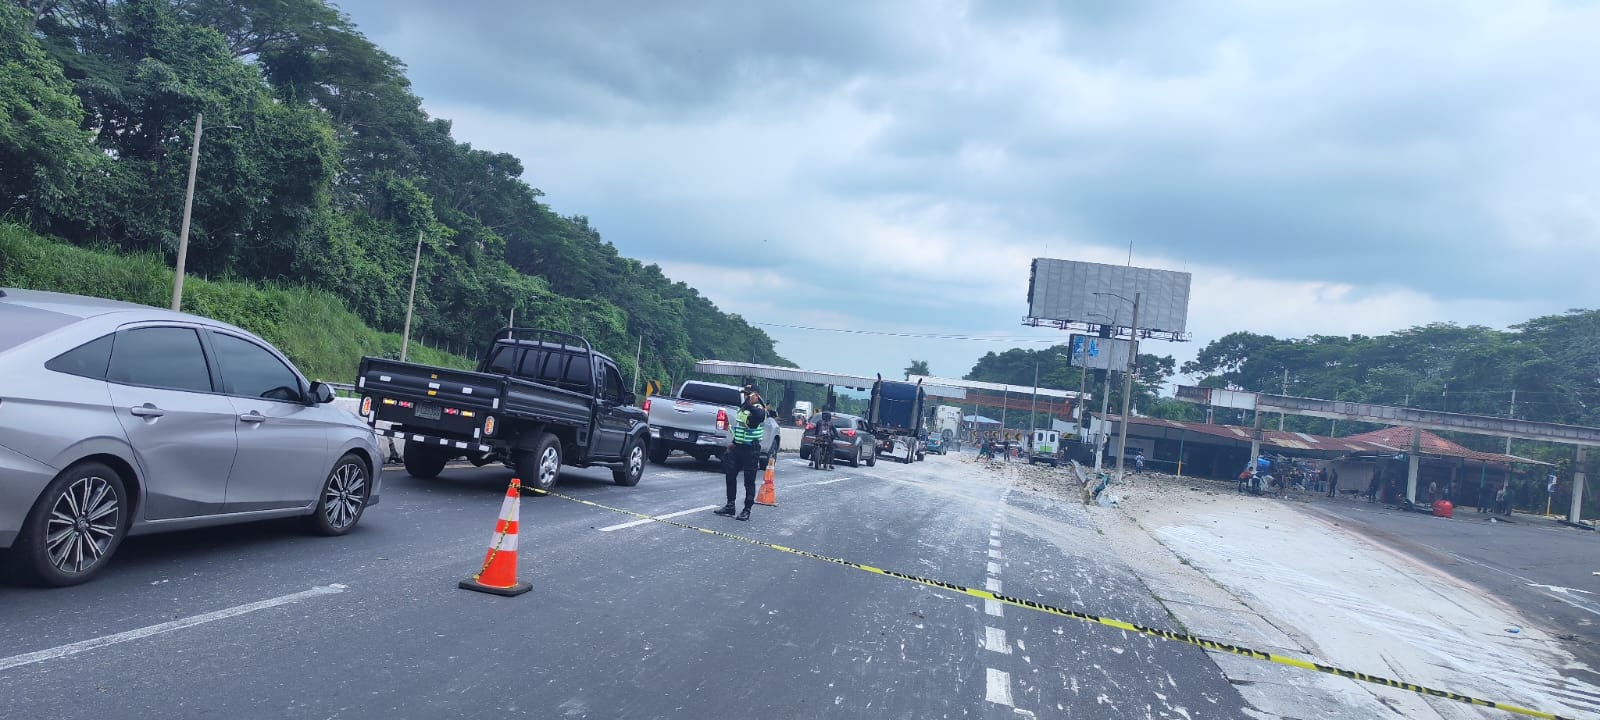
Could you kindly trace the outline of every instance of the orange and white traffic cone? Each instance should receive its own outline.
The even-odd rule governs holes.
[[[520,512],[520,480],[514,477],[507,491],[482,569],[470,578],[459,582],[459,588],[504,596],[516,596],[531,590],[531,584],[517,582],[516,575],[518,540],[518,520]]]
[[[765,472],[764,481],[756,496],[755,503],[770,506],[776,506],[774,478],[775,476],[775,458],[769,458],[769,462]]]

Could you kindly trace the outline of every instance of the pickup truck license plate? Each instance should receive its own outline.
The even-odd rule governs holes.
[[[441,411],[439,406],[428,404],[418,404],[415,409],[415,416],[422,419],[437,420],[441,419]]]
[[[682,431],[675,431],[672,436],[676,439],[686,440],[690,438],[690,433]]]

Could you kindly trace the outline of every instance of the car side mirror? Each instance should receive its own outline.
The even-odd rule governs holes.
[[[310,393],[314,404],[325,404],[333,402],[335,398],[335,394],[331,386],[320,381],[315,381],[311,383]]]

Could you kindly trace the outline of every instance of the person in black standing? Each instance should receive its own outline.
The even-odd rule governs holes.
[[[737,478],[742,470],[744,477],[745,498],[743,507],[736,519],[743,521],[749,521],[756,494],[757,461],[764,437],[766,414],[760,395],[754,386],[748,385],[744,389],[744,401],[737,411],[731,427],[733,442],[728,452],[723,457],[726,491],[726,505],[714,511],[716,515],[733,516],[735,512],[734,507],[737,496]]]
[[[1329,465],[1324,467],[1320,472],[1324,475],[1324,479],[1327,484],[1328,488],[1327,496],[1331,498],[1337,498],[1338,478],[1337,470],[1333,466]]]

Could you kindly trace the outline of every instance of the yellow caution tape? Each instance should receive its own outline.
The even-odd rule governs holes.
[[[532,493],[554,497],[584,505],[795,555],[823,561],[868,572],[1058,616],[1102,625],[1122,630],[1288,666],[1324,673],[1476,706],[1497,709],[1545,720],[1576,720],[1551,713],[1438,689],[1253,649],[1187,634],[1143,626],[1138,624],[1089,614],[948,582],[907,574],[775,544],[751,538],[661,518],[536,488],[528,488]]]

